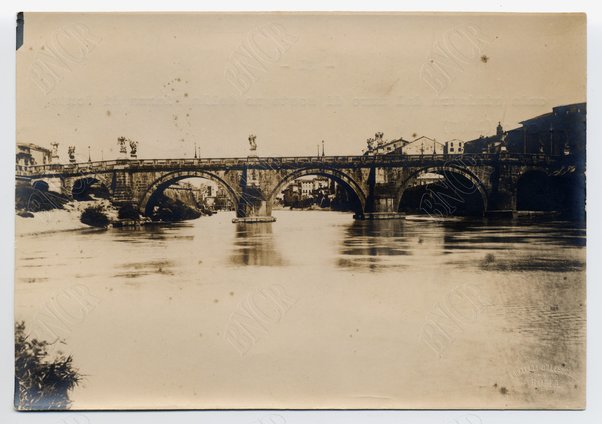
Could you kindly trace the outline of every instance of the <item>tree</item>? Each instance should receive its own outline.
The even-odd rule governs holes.
[[[14,406],[20,410],[61,410],[70,408],[69,391],[79,384],[82,378],[78,370],[73,367],[71,356],[65,356],[59,352],[57,357],[50,361],[47,349],[50,343],[31,338],[26,334],[24,322],[15,323],[15,389]]]

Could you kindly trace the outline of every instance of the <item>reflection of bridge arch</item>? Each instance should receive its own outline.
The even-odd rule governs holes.
[[[155,196],[171,185],[180,180],[188,178],[204,178],[217,183],[220,187],[224,188],[235,208],[239,201],[239,197],[230,185],[216,174],[207,171],[197,170],[193,170],[191,171],[177,171],[166,174],[156,180],[148,187],[138,204],[138,208],[147,216],[151,215],[152,200]]]
[[[268,198],[269,204],[273,204],[278,194],[289,184],[295,180],[304,176],[314,175],[326,177],[333,180],[345,188],[350,193],[355,196],[358,204],[356,206],[356,212],[363,213],[366,205],[366,196],[360,185],[349,175],[336,169],[328,168],[309,167],[307,168],[298,169],[286,175],[282,180],[281,179],[271,192]]]
[[[434,173],[445,176],[446,183],[460,195],[470,195],[478,191],[482,198],[483,212],[488,211],[488,196],[486,188],[480,179],[473,173],[469,169],[450,165],[443,165],[441,166],[430,166],[419,169],[412,173],[401,185],[396,194],[395,205],[399,208],[404,193],[419,176],[428,173]],[[455,175],[460,175],[466,179],[469,183],[459,180]]]

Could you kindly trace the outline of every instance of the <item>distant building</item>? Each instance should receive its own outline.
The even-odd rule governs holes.
[[[445,150],[445,145],[436,141],[437,140],[424,136],[422,136],[410,142],[405,145],[402,150],[402,154],[407,155],[434,155],[444,154]]]
[[[40,165],[52,163],[52,154],[51,150],[32,143],[17,143],[16,158],[16,164],[23,166]]]
[[[368,139],[368,149],[364,150],[364,155],[423,155],[444,154],[446,150],[446,146],[444,144],[440,143],[435,140],[425,136],[422,136],[412,141],[410,141],[400,138],[389,141],[382,141],[382,138],[372,139]],[[376,142],[375,146],[372,142]]]
[[[320,191],[318,190],[328,189],[330,186],[330,181],[328,178],[324,177],[317,177],[312,180],[313,182],[314,188],[313,186],[314,191]]]
[[[444,176],[439,174],[426,172],[420,175],[416,178],[414,184],[411,186],[424,186],[435,183],[445,180]]]
[[[285,205],[289,205],[295,202],[298,202],[301,198],[301,186],[296,181],[286,187],[282,192],[282,203]]]
[[[235,206],[230,198],[226,192],[222,187],[218,187],[215,191],[215,197],[214,201],[213,206],[216,210],[234,210]]]
[[[574,154],[585,159],[586,133],[586,102],[554,107],[552,111],[520,122],[521,126],[505,132],[500,122],[497,127],[495,135],[480,138],[465,142],[465,153],[500,153],[547,154],[555,156]]]
[[[337,186],[327,178],[325,177],[318,176],[311,179],[299,179],[294,181],[285,188],[279,196],[284,205],[290,205],[304,200],[313,199],[320,199],[326,197],[333,196]]]
[[[365,155],[392,154],[400,154],[404,146],[410,142],[402,138],[391,140],[392,141],[385,142],[381,145],[376,147],[369,151],[364,151]]]
[[[394,154],[401,154],[402,148],[410,142],[401,138],[389,141],[385,141],[383,138],[383,132],[379,132],[375,134],[375,138],[368,139],[368,147],[363,152],[364,155],[371,155]]]
[[[445,142],[445,154],[452,155],[460,155],[464,153],[464,142],[460,140],[456,139],[454,139]]]
[[[504,132],[502,125],[498,123],[495,135],[485,137],[480,135],[479,139],[469,141],[465,143],[465,153],[487,153],[491,154],[508,152],[507,144],[508,140],[508,132]]]
[[[310,197],[313,192],[313,181],[309,180],[299,180],[298,182],[300,186],[301,198],[306,198]]]

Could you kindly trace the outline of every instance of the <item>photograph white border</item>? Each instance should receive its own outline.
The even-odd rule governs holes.
[[[597,158],[602,157],[602,137],[600,112],[602,64],[602,17],[599,0],[566,2],[560,1],[507,0],[493,1],[431,1],[427,0],[398,2],[374,0],[358,1],[302,0],[283,2],[258,0],[253,2],[223,0],[208,2],[176,0],[163,1],[107,0],[73,1],[5,0],[0,3],[0,23],[3,34],[0,38],[2,85],[1,112],[3,138],[0,147],[0,197],[5,203],[0,209],[1,258],[0,271],[0,423],[42,424],[163,423],[293,424],[302,423],[360,423],[369,422],[398,424],[405,423],[446,424],[547,423],[602,423],[602,327],[602,260],[602,224],[599,219],[601,207],[602,167],[596,163]],[[194,411],[116,412],[18,413],[13,410],[14,352],[13,346],[14,312],[14,215],[15,93],[15,24],[17,11],[87,11],[94,12],[147,11],[276,11],[371,11],[434,12],[439,11],[462,12],[586,12],[588,24],[588,82],[587,93],[588,113],[587,136],[587,329],[587,409],[583,411],[305,411]]]

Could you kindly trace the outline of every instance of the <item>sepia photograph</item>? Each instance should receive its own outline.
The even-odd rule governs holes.
[[[16,16],[16,103],[14,281],[15,409],[19,411],[326,409],[512,409],[583,410],[586,406],[586,200],[587,34],[585,13],[246,12],[242,13],[52,13],[23,11]],[[281,415],[269,415],[262,424],[285,424]],[[483,423],[466,417],[465,424]]]

